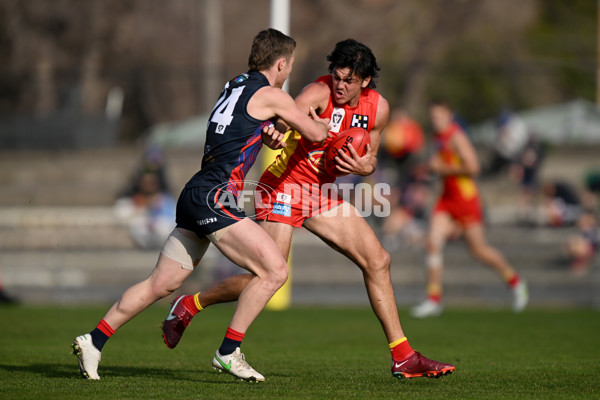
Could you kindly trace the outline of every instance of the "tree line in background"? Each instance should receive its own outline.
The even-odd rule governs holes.
[[[0,118],[13,115],[36,116],[59,112],[104,113],[108,92],[115,87],[121,87],[125,93],[120,135],[121,142],[129,142],[138,138],[153,124],[181,119],[208,112],[225,80],[245,70],[252,36],[269,25],[269,0],[180,0],[166,2],[162,0],[0,0]],[[519,109],[578,98],[595,99],[597,2],[589,0],[402,0],[291,0],[291,33],[298,43],[296,62],[290,81],[290,93],[295,96],[304,85],[327,72],[326,56],[337,41],[350,37],[363,42],[372,48],[382,68],[377,89],[387,97],[393,107],[402,106],[422,120],[426,104],[433,96],[448,99],[466,121],[475,122],[491,117],[504,107]]]

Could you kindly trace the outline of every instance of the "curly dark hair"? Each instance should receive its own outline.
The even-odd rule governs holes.
[[[379,66],[374,55],[369,47],[353,39],[347,39],[337,43],[333,51],[326,58],[330,63],[328,72],[333,73],[334,69],[349,68],[351,75],[355,74],[362,79],[372,77],[368,87],[371,88],[376,88],[375,80],[378,76]]]

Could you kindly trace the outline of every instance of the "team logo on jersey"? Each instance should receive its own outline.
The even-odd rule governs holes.
[[[324,157],[325,151],[323,150],[316,150],[308,153],[308,160],[309,164],[317,173],[321,173],[326,174]]]
[[[357,127],[362,128],[366,130],[368,129],[368,115],[364,115],[354,114],[352,117],[351,123],[351,127]]]
[[[248,74],[243,74],[234,79],[234,80],[236,83],[240,83],[248,79]]]
[[[332,132],[339,133],[345,114],[345,110],[342,108],[334,108],[334,109],[331,116],[330,123],[330,129],[328,129]]]

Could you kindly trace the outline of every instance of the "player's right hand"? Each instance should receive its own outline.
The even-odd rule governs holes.
[[[282,133],[273,126],[275,125],[271,124],[264,127],[262,131],[261,137],[262,137],[263,144],[272,149],[277,150],[286,147],[286,143],[284,141],[285,137],[285,133],[286,132]]]

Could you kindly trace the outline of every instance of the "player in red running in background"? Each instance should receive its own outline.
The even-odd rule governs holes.
[[[257,192],[256,215],[263,215],[261,225],[277,244],[285,259],[289,256],[292,235],[295,227],[304,227],[351,260],[361,269],[370,302],[387,338],[392,357],[392,374],[401,379],[423,376],[434,377],[450,374],[455,369],[453,365],[430,360],[412,349],[401,327],[390,276],[390,255],[382,246],[372,229],[351,203],[320,189],[336,179],[325,172],[323,155],[327,146],[338,134],[351,127],[362,127],[370,133],[371,144],[363,158],[350,146],[351,156],[344,154],[338,160],[338,169],[342,172],[365,176],[372,174],[376,168],[380,136],[388,120],[389,108],[387,101],[374,89],[379,68],[372,52],[366,45],[350,39],[338,42],[328,58],[330,74],[322,77],[305,87],[295,100],[298,107],[308,114],[310,109],[316,110],[321,118],[330,118],[330,137],[324,144],[310,143],[294,132],[289,136],[281,153],[261,177],[260,182],[273,190]],[[244,274],[229,278],[201,293],[176,298],[163,325],[164,342],[171,348],[175,347],[194,314],[206,307],[216,303],[234,300],[251,276]]]
[[[412,309],[412,316],[422,318],[440,315],[443,311],[442,302],[443,248],[449,237],[455,232],[456,224],[460,226],[471,254],[478,260],[493,268],[512,289],[513,297],[513,310],[518,313],[524,309],[528,301],[528,295],[525,283],[508,263],[500,252],[487,243],[483,226],[482,210],[478,188],[474,179],[480,169],[479,163],[474,147],[460,127],[454,120],[454,115],[448,104],[442,101],[434,101],[430,106],[430,117],[434,128],[437,153],[432,158],[429,163],[430,171],[439,175],[443,181],[443,191],[433,210],[427,240],[427,256],[426,260],[427,274],[426,300]]]

